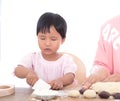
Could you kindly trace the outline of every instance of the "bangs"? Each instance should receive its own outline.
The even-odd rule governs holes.
[[[44,34],[49,33],[50,33],[50,26],[44,26],[38,31]]]

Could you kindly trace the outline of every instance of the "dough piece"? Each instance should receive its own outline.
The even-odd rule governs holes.
[[[120,99],[120,93],[116,93],[113,95],[114,99]]]
[[[79,97],[80,95],[79,91],[77,90],[72,90],[68,92],[68,96],[71,97]]]
[[[84,97],[89,98],[96,98],[97,95],[95,91],[91,89],[87,89],[89,90],[86,90],[83,94]]]
[[[107,92],[105,91],[103,91],[98,94],[100,98],[108,99],[111,95]]]
[[[94,83],[90,88],[94,90],[98,93],[103,92],[101,91],[105,91],[111,94],[120,93],[120,82],[96,82],[98,83]]]
[[[84,93],[86,89],[82,88],[79,90],[80,94],[83,94]]]

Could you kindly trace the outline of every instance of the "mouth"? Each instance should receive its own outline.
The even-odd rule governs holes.
[[[50,48],[46,48],[45,47],[44,52],[51,52],[51,49]]]

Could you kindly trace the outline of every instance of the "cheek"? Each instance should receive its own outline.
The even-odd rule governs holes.
[[[59,47],[61,46],[61,43],[59,42],[55,44],[55,48],[56,50],[60,48]]]
[[[38,39],[38,45],[40,45],[40,41]]]
[[[42,48],[43,46],[39,40],[38,39],[38,44],[39,48]]]

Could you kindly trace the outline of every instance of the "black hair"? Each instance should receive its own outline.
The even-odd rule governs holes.
[[[54,26],[57,32],[61,34],[60,35],[62,38],[63,40],[66,36],[67,26],[67,24],[64,18],[59,15],[60,14],[56,14],[49,12],[47,12],[43,14],[39,19],[37,23],[37,34],[36,32],[37,36],[39,32],[45,33],[50,32],[50,27],[53,26]]]

